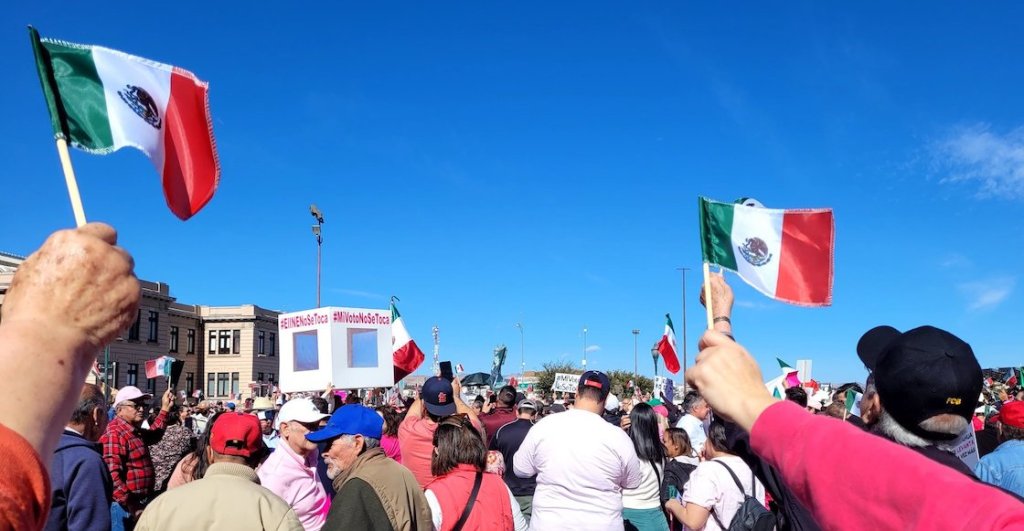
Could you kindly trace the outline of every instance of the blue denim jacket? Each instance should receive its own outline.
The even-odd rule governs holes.
[[[1024,497],[1024,440],[1010,440],[1004,442],[991,453],[981,458],[975,468],[975,475],[984,482],[996,485]]]

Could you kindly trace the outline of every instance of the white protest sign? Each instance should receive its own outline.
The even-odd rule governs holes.
[[[561,392],[576,393],[581,375],[574,374],[556,373],[554,383],[552,387],[552,392]]]
[[[972,425],[968,424],[966,430],[952,443],[956,454],[969,469],[974,470],[980,458],[976,439],[976,435]]]
[[[653,382],[653,397],[660,397],[665,391],[667,383],[667,378],[663,376],[655,376]]]
[[[336,387],[349,389],[393,386],[394,376],[390,310],[330,307],[279,315],[280,365],[280,387],[287,392],[323,390],[329,382]]]

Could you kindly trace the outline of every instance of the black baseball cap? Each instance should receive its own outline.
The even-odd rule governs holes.
[[[971,420],[982,385],[982,370],[970,345],[947,331],[931,326],[923,326],[901,333],[893,327],[876,327],[865,334],[858,343],[858,356],[872,372],[882,406],[900,425],[918,436],[932,440],[951,440],[960,435],[928,431],[918,426],[922,421],[940,414],[953,414]]]
[[[457,410],[454,399],[454,392],[451,382],[446,379],[439,377],[431,377],[426,380],[421,390],[421,397],[428,412],[433,415],[441,417],[455,414]]]
[[[605,400],[610,392],[610,381],[608,377],[605,373],[598,371],[590,370],[583,373],[580,378],[578,386],[578,390],[589,387],[598,389],[600,392],[601,400]]]

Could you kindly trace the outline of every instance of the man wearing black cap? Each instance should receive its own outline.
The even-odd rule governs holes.
[[[433,437],[438,422],[444,417],[458,413],[467,415],[482,437],[484,432],[474,411],[460,399],[461,385],[457,379],[452,381],[439,377],[431,377],[426,380],[420,392],[420,396],[410,407],[405,418],[399,427],[398,437],[402,456],[402,462],[415,476],[422,488],[435,479],[431,472],[431,462],[434,450]]]
[[[870,372],[861,407],[865,422],[871,425],[872,431],[888,439],[911,448],[929,458],[971,476],[972,472],[953,452],[951,442],[971,426],[971,420],[982,385],[982,371],[970,345],[948,332],[931,326],[924,326],[902,333],[890,326],[879,326],[864,334],[857,345],[858,355]]]
[[[641,470],[632,442],[623,430],[605,421],[602,416],[611,385],[606,374],[596,371],[587,371],[580,377],[574,408],[564,413],[542,419],[528,433],[514,459],[514,473],[522,478],[536,475],[536,487],[532,504],[531,529],[548,529],[565,528],[568,523],[574,529],[603,530],[623,530],[622,489],[640,486]]]

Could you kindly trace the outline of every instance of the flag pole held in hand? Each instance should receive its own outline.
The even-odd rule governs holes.
[[[704,300],[706,309],[707,323],[707,330],[713,330],[714,319],[712,305],[712,298],[710,280],[710,266],[708,262],[703,262],[704,287],[703,285],[704,293]]]

